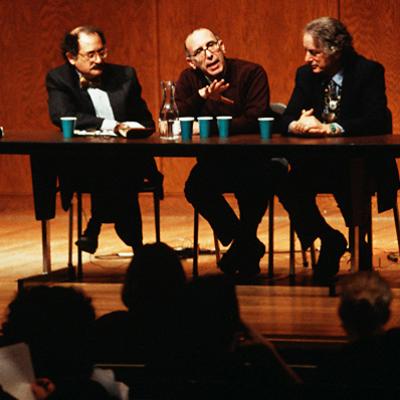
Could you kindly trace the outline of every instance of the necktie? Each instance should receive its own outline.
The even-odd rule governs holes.
[[[99,88],[101,84],[101,82],[99,78],[98,79],[90,80],[86,79],[84,76],[80,76],[79,81],[80,82],[80,86],[82,89],[95,88]]]
[[[329,123],[334,122],[337,120],[340,110],[341,91],[341,87],[332,80],[330,80],[324,90],[324,107],[322,115],[323,121]]]

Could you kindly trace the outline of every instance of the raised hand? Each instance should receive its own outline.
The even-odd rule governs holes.
[[[200,89],[199,90],[199,95],[204,98],[207,99],[209,98],[216,101],[220,101],[229,104],[233,104],[233,101],[221,95],[225,90],[229,88],[229,83],[226,83],[223,78],[220,80],[215,80],[210,84]]]

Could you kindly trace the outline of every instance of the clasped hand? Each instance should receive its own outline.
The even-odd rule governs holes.
[[[329,124],[325,124],[320,122],[313,114],[314,110],[312,108],[308,110],[302,110],[302,114],[298,120],[291,123],[290,128],[291,133],[300,134],[308,133],[313,134],[329,134],[330,132]]]

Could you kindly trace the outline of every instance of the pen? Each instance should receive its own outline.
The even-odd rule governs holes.
[[[234,104],[234,101],[230,99],[223,96],[220,96],[220,101],[225,104],[231,105]]]

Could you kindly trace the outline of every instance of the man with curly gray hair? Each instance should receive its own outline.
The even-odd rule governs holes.
[[[304,138],[311,137],[362,136],[387,134],[392,132],[392,123],[385,91],[384,67],[377,62],[367,59],[355,51],[352,38],[345,25],[339,20],[329,17],[322,17],[308,23],[303,32],[303,44],[305,51],[305,64],[297,70],[295,86],[283,118],[284,133]],[[305,159],[292,159],[289,176],[279,195],[281,202],[287,210],[304,249],[308,249],[317,237],[321,240],[321,251],[314,274],[315,281],[321,283],[330,283],[339,270],[341,257],[346,250],[347,242],[342,233],[330,226],[321,214],[316,203],[316,194],[322,191],[333,194],[348,227],[358,222],[363,238],[368,230],[368,212],[364,213],[364,221],[353,221],[350,183],[351,159],[345,158],[314,157]],[[365,170],[374,186],[371,193],[364,193],[363,201],[367,210],[370,195],[377,191],[379,213],[394,207],[398,185],[398,174],[394,159],[371,157],[365,160]],[[372,269],[372,250],[369,244],[362,240],[360,250],[360,265],[365,269]]]

